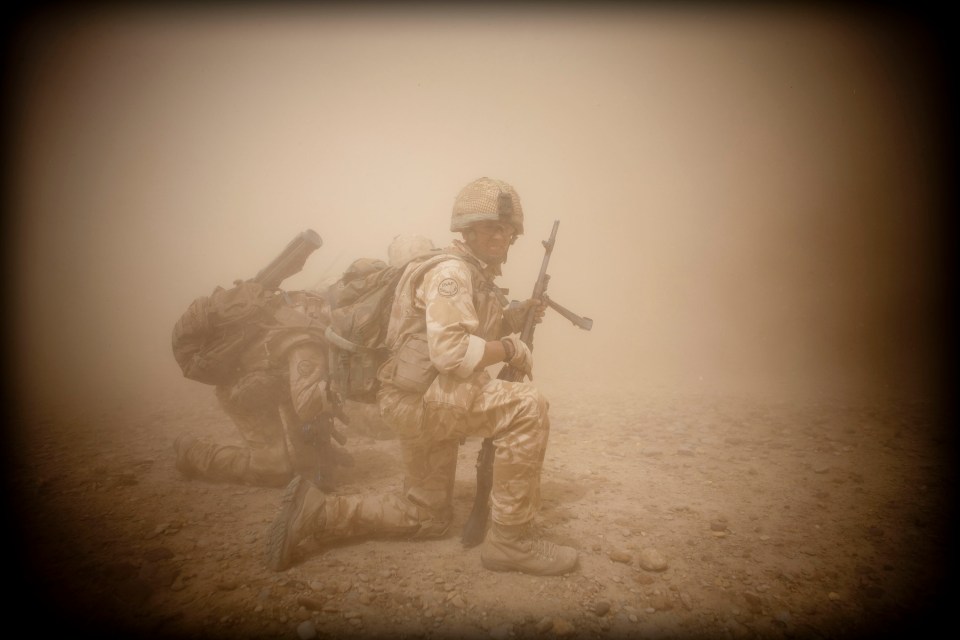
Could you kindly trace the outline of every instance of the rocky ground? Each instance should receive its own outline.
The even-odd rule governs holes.
[[[236,437],[209,390],[198,384],[161,398],[66,416],[45,407],[25,411],[16,432],[27,436],[9,470],[26,542],[20,546],[25,579],[13,587],[19,602],[40,612],[32,633],[73,636],[86,631],[149,637],[245,638],[421,637],[426,638],[617,637],[826,638],[926,632],[937,622],[954,576],[946,524],[952,505],[952,452],[932,406],[902,402],[783,402],[717,395],[548,387],[553,425],[543,478],[541,523],[557,541],[580,549],[580,569],[559,579],[492,573],[481,568],[478,549],[463,550],[457,534],[440,541],[365,540],[325,550],[281,574],[264,569],[265,530],[277,511],[282,490],[202,483],[183,479],[174,468],[172,440],[183,431],[227,441]],[[339,492],[398,488],[401,470],[394,442],[356,406],[347,444],[358,463],[339,477]],[[468,441],[462,448],[456,488],[457,533],[472,502],[477,441]]]

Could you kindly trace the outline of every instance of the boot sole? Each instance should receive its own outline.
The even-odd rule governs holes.
[[[528,575],[543,576],[555,576],[567,574],[575,570],[579,561],[575,561],[569,568],[550,571],[544,571],[536,572],[522,569],[515,564],[505,561],[488,560],[481,556],[481,564],[488,570],[500,572],[520,572]]]
[[[282,497],[283,508],[271,525],[268,534],[267,567],[275,572],[283,571],[293,564],[294,548],[289,530],[289,524],[295,514],[295,507],[301,500],[308,487],[308,483],[304,482],[301,476],[296,475],[287,486]]]

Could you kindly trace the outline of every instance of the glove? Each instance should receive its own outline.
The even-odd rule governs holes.
[[[532,353],[528,346],[520,340],[518,336],[514,335],[510,335],[501,339],[507,356],[506,361],[509,365],[526,374],[532,381],[532,374],[533,358]]]
[[[541,301],[532,298],[524,301],[511,301],[503,314],[505,323],[511,330],[511,332],[521,332],[523,328],[528,314],[533,310],[535,324],[540,324],[544,317],[547,304]]]

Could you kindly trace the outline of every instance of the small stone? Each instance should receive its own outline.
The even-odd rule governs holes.
[[[612,561],[617,562],[628,564],[632,564],[632,558],[631,554],[625,551],[618,549],[614,549],[609,552],[608,556]]]
[[[558,636],[564,636],[572,634],[575,630],[574,625],[562,618],[554,620],[552,631]]]
[[[548,631],[553,628],[554,621],[548,617],[543,617],[536,625],[536,629],[538,633],[543,633]]]
[[[609,612],[611,608],[611,604],[607,601],[600,600],[596,602],[593,606],[593,612],[596,616],[601,617],[605,615]]]
[[[297,625],[297,635],[302,640],[311,640],[317,637],[317,633],[316,628],[312,620],[306,620]]]
[[[646,548],[640,552],[638,560],[641,567],[646,570],[658,572],[666,569],[668,565],[667,561],[660,552],[653,548]]]
[[[309,610],[316,611],[322,610],[324,603],[321,599],[309,596],[299,596],[297,599],[297,603]]]

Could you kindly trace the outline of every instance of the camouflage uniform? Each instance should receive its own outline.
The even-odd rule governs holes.
[[[386,340],[394,354],[381,370],[381,387],[378,397],[382,418],[399,435],[406,475],[401,494],[326,496],[322,537],[330,539],[371,534],[408,534],[418,538],[444,535],[452,519],[452,495],[460,439],[469,436],[493,437],[496,448],[490,517],[500,524],[521,524],[531,520],[539,505],[539,480],[549,432],[548,402],[532,384],[492,379],[486,371],[474,371],[486,342],[520,330],[520,314],[504,308],[505,299],[492,280],[499,272],[498,265],[485,265],[462,242],[456,241],[442,255],[409,265],[399,283]]]
[[[437,255],[421,255],[406,267],[397,286],[385,341],[391,355],[379,370],[380,387],[377,398],[382,417],[399,435],[405,470],[403,491],[382,495],[329,496],[296,478],[286,487],[280,512],[268,531],[267,567],[281,572],[295,560],[300,543],[309,539],[319,542],[370,534],[438,537],[446,533],[452,520],[452,497],[459,441],[468,436],[490,438],[495,448],[490,506],[491,526],[480,555],[483,566],[496,571],[520,571],[536,575],[560,575],[574,569],[579,559],[576,550],[540,539],[528,526],[539,506],[541,471],[549,434],[548,401],[529,383],[494,380],[480,365],[500,356],[528,374],[532,363],[529,347],[514,337],[531,305],[511,306],[494,282],[509,246],[523,230],[522,208],[515,190],[505,182],[484,177],[465,186],[455,199],[450,230],[464,235]]]
[[[243,446],[217,444],[182,435],[175,444],[178,467],[185,476],[217,482],[229,482],[266,486],[285,486],[297,470],[305,470],[319,465],[321,453],[302,443],[301,426],[330,408],[327,386],[327,352],[321,333],[329,318],[323,298],[309,292],[286,293],[288,302],[275,313],[276,324],[268,330],[263,339],[256,342],[243,353],[239,369],[244,372],[233,384],[216,386],[215,393],[220,405],[234,423],[243,441]],[[288,446],[288,434],[294,447]]]

